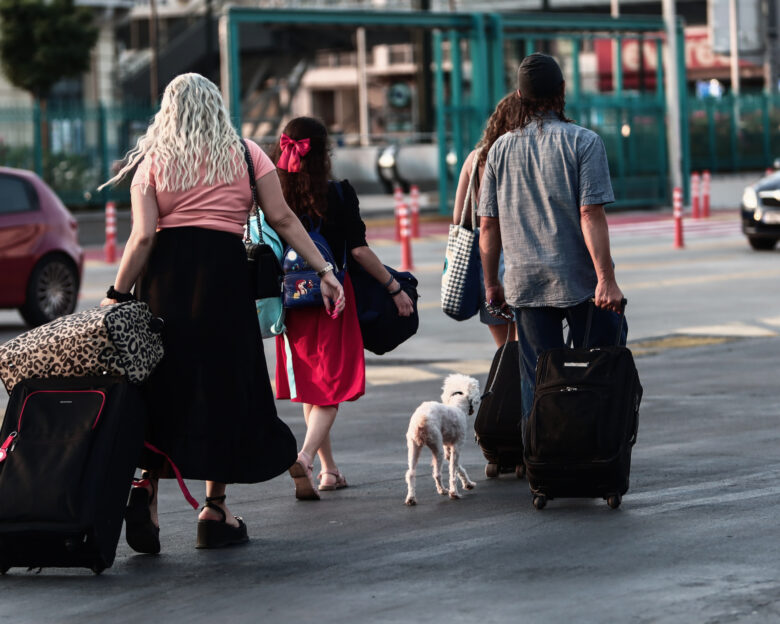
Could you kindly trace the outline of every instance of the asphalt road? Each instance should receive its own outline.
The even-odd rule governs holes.
[[[532,507],[527,484],[511,475],[487,481],[479,448],[469,440],[463,463],[478,486],[456,502],[437,495],[423,463],[418,478],[418,506],[404,506],[405,432],[411,411],[423,400],[437,399],[443,375],[457,370],[484,379],[494,350],[485,329],[474,320],[459,324],[444,317],[437,307],[443,236],[435,233],[415,245],[415,262],[423,296],[420,334],[386,357],[368,359],[368,394],[357,402],[343,406],[334,430],[335,451],[351,487],[324,495],[321,502],[296,502],[290,478],[283,476],[263,484],[230,488],[232,509],[245,518],[252,539],[247,546],[216,552],[194,550],[195,515],[169,481],[161,486],[162,555],[137,556],[121,541],[114,566],[99,577],[80,570],[12,571],[0,580],[0,622],[199,622],[224,620],[238,622],[780,622],[780,529],[776,520],[780,506],[780,399],[776,393],[780,323],[780,252],[751,252],[734,225],[733,215],[722,215],[708,223],[688,224],[685,250],[672,250],[669,223],[615,221],[612,239],[618,277],[629,300],[630,335],[645,392],[629,491],[618,511],[597,500],[552,500],[542,512]],[[88,266],[82,305],[93,305],[116,270],[93,261]],[[282,401],[278,410],[300,439],[305,428],[299,409]],[[398,264],[398,249],[377,233],[372,242],[385,262]],[[22,330],[14,312],[0,312],[0,341]],[[192,483],[194,494],[202,496],[200,484]]]

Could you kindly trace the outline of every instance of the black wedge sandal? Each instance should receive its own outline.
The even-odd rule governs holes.
[[[150,505],[155,501],[157,493],[154,482],[149,472],[143,471],[140,479],[134,479],[133,484],[125,514],[126,528],[126,540],[128,544],[134,551],[145,554],[159,554],[161,547],[159,537],[160,528],[151,521]],[[152,487],[151,495],[146,487]]]
[[[234,516],[238,522],[238,527],[227,524],[225,511],[215,503],[224,502],[227,496],[223,495],[218,497],[206,497],[206,503],[202,509],[208,508],[217,512],[222,516],[222,520],[198,520],[196,549],[219,548],[244,543],[249,540],[246,526],[241,517]]]

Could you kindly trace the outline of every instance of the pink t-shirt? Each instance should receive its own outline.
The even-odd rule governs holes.
[[[143,185],[146,170],[151,167],[149,179],[150,186],[154,187],[159,211],[157,229],[192,226],[224,231],[242,236],[248,212],[252,206],[252,198],[249,183],[248,168],[244,166],[242,173],[229,184],[218,182],[211,186],[207,186],[201,183],[190,189],[183,191],[156,191],[156,165],[147,158],[139,165],[131,183],[131,187]],[[245,140],[254,164],[255,174],[257,180],[275,169],[274,164],[261,148],[251,140]],[[205,173],[205,167],[201,168],[201,181]]]

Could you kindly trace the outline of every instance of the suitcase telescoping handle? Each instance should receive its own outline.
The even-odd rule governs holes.
[[[589,300],[592,305],[589,306],[588,314],[583,342],[583,348],[588,348],[593,312],[596,306],[594,297]],[[615,343],[616,346],[620,346],[623,328],[625,321],[625,310],[627,303],[627,298],[621,299],[620,321],[618,325]],[[569,338],[573,343],[573,336],[570,331]]]

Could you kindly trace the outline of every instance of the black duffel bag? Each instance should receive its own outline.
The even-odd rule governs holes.
[[[365,348],[377,355],[381,355],[394,349],[417,332],[419,325],[417,280],[410,272],[400,272],[385,266],[413,302],[414,312],[410,317],[401,317],[393,300],[383,285],[356,263],[350,263],[349,273],[355,292],[357,314]]]

